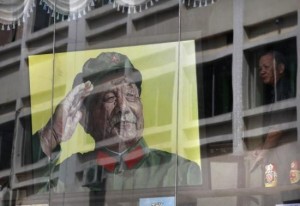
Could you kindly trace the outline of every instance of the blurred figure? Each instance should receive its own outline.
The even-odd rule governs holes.
[[[297,138],[278,128],[278,118],[284,119],[285,114],[277,116],[272,113],[272,106],[270,106],[271,111],[266,113],[263,119],[263,127],[268,127],[268,132],[264,137],[264,141],[260,150],[256,151],[254,163],[250,169],[251,172],[255,170],[261,164],[264,168],[264,179],[265,187],[271,187],[294,184],[299,182],[299,177],[293,177],[292,171],[295,170],[295,165],[299,159],[299,154],[297,151]],[[266,89],[267,87],[264,104],[270,104],[293,97],[290,86],[290,82],[286,75],[286,62],[284,56],[277,51],[269,51],[262,54],[259,59],[259,75]],[[280,203],[289,202],[295,198],[298,198],[300,194],[296,191],[291,191],[282,193],[281,197],[277,195],[270,195],[264,199],[266,205],[272,205]]]

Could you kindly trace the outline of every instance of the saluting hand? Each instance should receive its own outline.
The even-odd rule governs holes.
[[[82,116],[82,112],[81,109],[84,98],[90,94],[93,89],[93,86],[89,80],[87,82],[80,84],[70,91],[67,95],[62,101],[56,108],[54,113],[52,117],[52,127],[51,124],[51,119],[47,124],[40,132],[41,141],[41,145],[44,152],[50,157],[51,152],[56,146],[62,142],[69,140],[72,136],[76,128],[76,127]]]

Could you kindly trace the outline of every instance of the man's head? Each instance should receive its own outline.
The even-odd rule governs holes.
[[[285,69],[285,62],[284,58],[282,54],[276,51],[268,51],[260,56],[259,61],[259,74],[264,84],[274,86],[280,78],[284,75]]]
[[[83,71],[77,79],[81,77],[83,81],[90,81],[94,86],[94,90],[91,95],[86,98],[84,102],[84,118],[81,123],[87,132],[97,141],[107,140],[109,139],[117,145],[129,145],[139,140],[142,136],[144,124],[142,104],[140,100],[142,77],[139,71],[135,69],[128,58],[124,55],[112,52],[113,53],[102,53],[96,58],[88,60],[83,67]]]

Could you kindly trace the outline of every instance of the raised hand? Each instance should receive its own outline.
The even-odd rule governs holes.
[[[266,151],[264,150],[258,150],[253,153],[254,161],[250,168],[250,173],[251,173],[260,165],[261,165],[265,157],[266,153]]]
[[[52,117],[44,128],[39,131],[41,139],[41,145],[43,150],[46,155],[50,156],[51,152],[56,146],[62,142],[69,140],[72,136],[76,128],[76,127],[82,116],[81,108],[84,98],[90,94],[93,89],[93,86],[90,81],[81,84],[72,89],[62,101],[56,108],[54,113]]]

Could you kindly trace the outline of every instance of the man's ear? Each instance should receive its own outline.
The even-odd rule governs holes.
[[[281,63],[277,66],[278,74],[283,75],[285,71],[285,65]]]

